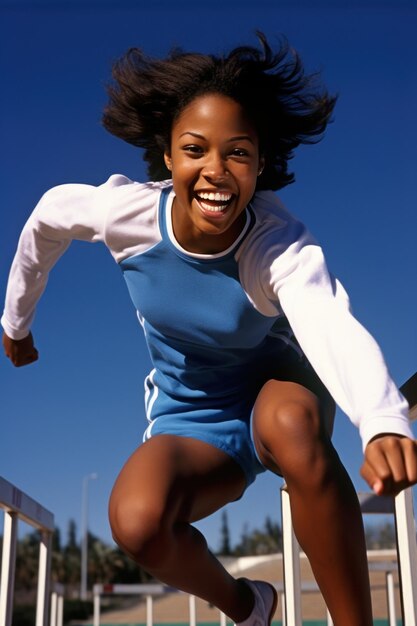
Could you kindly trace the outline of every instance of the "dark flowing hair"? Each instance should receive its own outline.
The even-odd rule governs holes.
[[[112,74],[114,81],[108,88],[109,102],[104,111],[103,125],[110,133],[144,150],[144,158],[148,164],[149,180],[162,180],[172,177],[163,160],[164,151],[169,151],[172,125],[183,109],[194,99],[205,94],[214,93],[230,97],[241,105],[253,123],[258,133],[261,154],[265,157],[265,167],[257,182],[257,189],[279,189],[294,181],[294,175],[288,172],[288,163],[297,145],[316,143],[321,139],[331,116],[336,100],[319,83],[317,74],[306,74],[298,53],[291,49],[286,39],[282,38],[277,52],[273,52],[265,36],[258,31],[261,50],[247,45],[232,49],[229,54],[220,56],[184,52],[179,49],[174,49],[166,59],[148,58],[139,48],[132,48],[114,65]]]

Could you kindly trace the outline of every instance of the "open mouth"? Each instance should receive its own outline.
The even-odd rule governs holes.
[[[225,211],[231,202],[234,194],[223,192],[200,192],[195,194],[196,199],[200,206],[205,212],[216,213],[221,213]]]

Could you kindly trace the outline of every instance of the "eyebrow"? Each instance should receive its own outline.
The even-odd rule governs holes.
[[[246,140],[253,144],[254,144],[254,142],[252,138],[248,135],[237,135],[239,136],[235,136],[228,139],[227,142],[239,141]],[[179,136],[182,137],[185,135],[190,135],[205,141],[206,139],[204,136],[198,133],[191,131],[186,131]]]

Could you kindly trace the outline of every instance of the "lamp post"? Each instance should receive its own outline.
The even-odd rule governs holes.
[[[95,473],[91,473],[91,474],[84,476],[82,484],[82,533],[81,556],[81,578],[80,597],[83,601],[87,599],[87,577],[88,555],[88,485],[90,480],[97,479],[98,475]]]

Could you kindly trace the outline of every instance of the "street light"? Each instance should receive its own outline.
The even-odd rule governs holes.
[[[88,553],[88,484],[90,480],[98,479],[97,473],[91,473],[91,474],[84,476],[82,486],[82,534],[81,557],[81,580],[80,597],[83,601],[87,599],[87,575]]]

